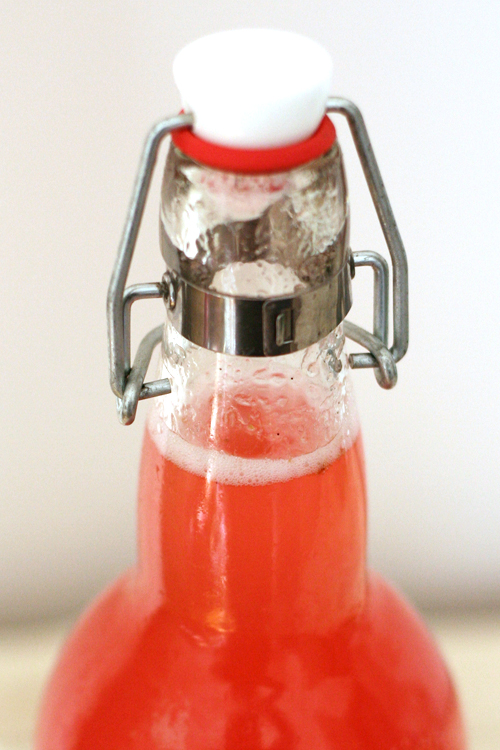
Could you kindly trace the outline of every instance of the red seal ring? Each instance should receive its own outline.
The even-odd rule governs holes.
[[[188,128],[172,132],[172,141],[179,150],[194,160],[206,166],[221,170],[245,174],[256,174],[288,171],[314,160],[328,151],[336,140],[336,132],[332,121],[325,115],[320,125],[313,135],[303,141],[283,147],[264,149],[244,149],[225,147],[202,139],[197,136]]]

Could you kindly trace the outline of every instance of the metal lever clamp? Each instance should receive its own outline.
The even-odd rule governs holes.
[[[139,400],[170,393],[171,387],[168,378],[143,383],[154,348],[161,340],[163,327],[159,326],[144,337],[140,344],[132,368],[130,360],[130,312],[134,300],[160,297],[173,298],[167,283],[137,284],[126,289],[125,287],[159,148],[165,137],[175,130],[193,126],[193,114],[180,114],[158,123],[150,132],[146,140],[118,253],[108,289],[107,306],[108,334],[111,388],[117,397],[118,413],[123,424],[133,423]],[[376,253],[365,252],[352,254],[352,276],[356,267],[369,265],[373,268],[375,281],[374,300],[374,330],[372,334],[348,321],[344,322],[345,334],[370,352],[349,355],[352,368],[374,368],[378,383],[385,388],[393,388],[397,379],[396,364],[406,353],[408,346],[408,276],[406,255],[361,113],[353,103],[345,99],[332,97],[327,100],[326,112],[343,114],[347,119],[371,195],[391,257],[393,270],[393,345],[388,349],[388,266],[384,259]]]
[[[387,349],[387,334],[385,341],[377,336],[375,327],[373,335],[348,321],[344,322],[344,329],[347,336],[369,350],[370,353],[351,354],[351,366],[355,368],[376,367],[375,374],[381,387],[390,388],[396,384],[397,376],[395,364],[407,353],[409,337],[408,266],[404,247],[373,150],[361,112],[355,104],[345,98],[331,97],[327,100],[326,111],[330,113],[338,113],[346,117],[371,196],[392,261],[393,283],[393,345]],[[376,318],[377,295],[375,295],[374,316]],[[374,265],[375,279],[377,284],[377,273]]]

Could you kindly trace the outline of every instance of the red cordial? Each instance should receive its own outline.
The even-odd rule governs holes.
[[[197,136],[189,129],[175,131],[172,135],[172,140],[178,149],[188,156],[204,165],[220,170],[248,174],[257,174],[287,171],[300,166],[316,159],[328,151],[336,140],[336,132],[333,122],[325,115],[320,125],[313,135],[306,140],[283,147],[266,149],[242,149],[225,147],[202,139]]]

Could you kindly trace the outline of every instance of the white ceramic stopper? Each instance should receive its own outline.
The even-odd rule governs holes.
[[[285,146],[305,139],[314,133],[324,116],[326,101],[330,91],[332,60],[327,51],[317,43],[296,33],[264,29],[242,29],[211,34],[188,44],[175,57],[173,67],[174,80],[180,92],[184,110],[194,114],[194,133],[203,139],[228,147],[257,149]]]

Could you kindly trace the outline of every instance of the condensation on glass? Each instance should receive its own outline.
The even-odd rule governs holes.
[[[196,286],[232,295],[266,298],[314,289],[339,272],[347,261],[349,225],[349,212],[346,182],[340,149],[337,143],[323,157],[293,170],[274,174],[250,175],[225,172],[200,165],[171,145],[164,174],[160,220],[161,248],[167,267]],[[191,444],[224,449],[222,435],[229,433],[235,424],[258,440],[260,431],[267,432],[265,457],[284,458],[310,453],[329,443],[344,427],[352,432],[355,422],[342,326],[306,349],[287,355],[260,358],[225,355],[202,348],[185,339],[168,320],[165,330],[160,377],[169,377],[173,393],[157,400],[157,420]],[[209,410],[211,415],[199,413],[201,409]]]

